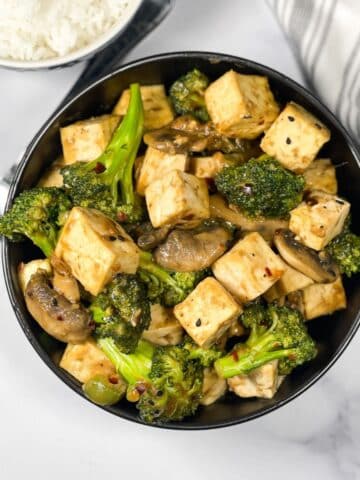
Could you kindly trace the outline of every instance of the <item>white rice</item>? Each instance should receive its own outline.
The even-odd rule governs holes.
[[[33,61],[63,56],[87,45],[106,32],[125,15],[131,0],[0,0],[0,57],[7,59]]]

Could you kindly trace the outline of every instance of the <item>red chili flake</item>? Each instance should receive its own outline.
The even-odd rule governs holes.
[[[62,315],[58,315],[57,318],[58,319],[56,320],[63,321],[63,316]]]
[[[126,214],[125,213],[120,211],[120,212],[117,213],[117,218],[119,222],[126,222],[127,218],[128,218]]]
[[[94,170],[97,174],[99,174],[105,171],[105,169],[104,165],[99,162],[98,162],[95,167]]]
[[[268,276],[272,276],[272,274],[271,270],[267,267],[265,267],[265,271]]]
[[[238,354],[236,350],[234,350],[231,355],[232,355],[233,359],[236,361],[240,360],[239,359],[239,358]]]
[[[114,375],[111,375],[109,378],[109,382],[112,384],[116,385],[118,382],[118,377]]]

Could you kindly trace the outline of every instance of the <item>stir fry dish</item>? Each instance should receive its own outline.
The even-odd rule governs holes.
[[[275,99],[266,77],[228,72],[212,82],[196,68],[175,81],[167,91],[164,85],[131,85],[122,94],[111,113],[61,127],[62,156],[45,171],[37,186],[21,193],[0,220],[0,233],[14,243],[28,238],[42,253],[37,260],[19,264],[19,281],[29,313],[47,334],[65,344],[59,366],[81,383],[85,395],[96,404],[106,406],[127,401],[135,404],[144,423],[180,421],[231,392],[238,397],[273,398],[287,374],[316,357],[318,347],[307,331],[307,322],[347,307],[342,277],[356,275],[360,269],[360,237],[351,231],[350,203],[337,194],[336,170],[330,159],[318,155],[323,145],[330,140],[330,131],[317,117],[292,101],[280,106]]]

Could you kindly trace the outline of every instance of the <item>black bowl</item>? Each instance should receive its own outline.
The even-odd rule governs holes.
[[[359,154],[346,131],[328,109],[317,99],[300,85],[274,70],[251,61],[219,54],[191,52],[166,54],[136,61],[120,68],[96,82],[66,104],[64,108],[49,119],[36,136],[28,148],[19,165],[8,196],[7,208],[22,190],[35,185],[41,173],[60,153],[59,127],[78,120],[110,111],[122,90],[132,82],[139,82],[143,84],[162,83],[168,85],[180,75],[195,67],[205,72],[211,79],[215,79],[231,68],[242,73],[265,75],[269,78],[272,90],[281,105],[292,99],[319,117],[330,128],[332,135],[331,140],[319,154],[331,158],[335,165],[339,165],[337,172],[341,195],[345,196],[352,204],[353,229],[359,226],[360,182]],[[271,400],[253,399],[241,399],[230,394],[212,406],[200,408],[195,416],[181,422],[160,425],[165,428],[182,429],[203,429],[228,426],[250,420],[278,408],[298,396],[317,381],[337,360],[349,343],[359,326],[360,286],[356,279],[345,282],[348,299],[348,308],[328,318],[323,317],[309,323],[310,334],[318,341],[319,353],[316,359],[288,376],[275,397]],[[57,366],[56,360],[65,346],[55,341],[50,341],[27,312],[17,277],[17,267],[20,261],[27,261],[39,257],[39,252],[30,243],[14,244],[4,241],[2,247],[3,266],[8,293],[17,318],[29,341],[42,359],[62,381],[83,397],[80,383]],[[104,408],[109,412],[126,419],[141,423],[134,406],[124,401],[115,406]]]

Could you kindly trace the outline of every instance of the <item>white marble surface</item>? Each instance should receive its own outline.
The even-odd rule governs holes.
[[[250,480],[261,478],[302,480],[310,476],[332,480],[351,480],[360,478],[360,385],[357,365],[360,335],[356,336],[346,352],[326,376],[299,398],[281,409],[253,422],[221,430],[194,432],[165,431],[138,426],[116,418],[85,402],[62,384],[41,361],[22,333],[9,304],[1,278],[1,288],[0,409],[0,479],[7,480],[30,478],[59,480],[64,478],[95,479],[141,478],[202,479],[216,480],[220,478]],[[276,68],[301,81],[300,72],[283,37],[263,0],[221,0],[178,0],[175,10],[167,20],[132,52],[131,59],[159,52],[192,49],[220,51],[251,58]],[[35,132],[64,95],[81,70],[80,65],[63,71],[28,73],[0,71],[0,115],[1,174],[14,161]]]

